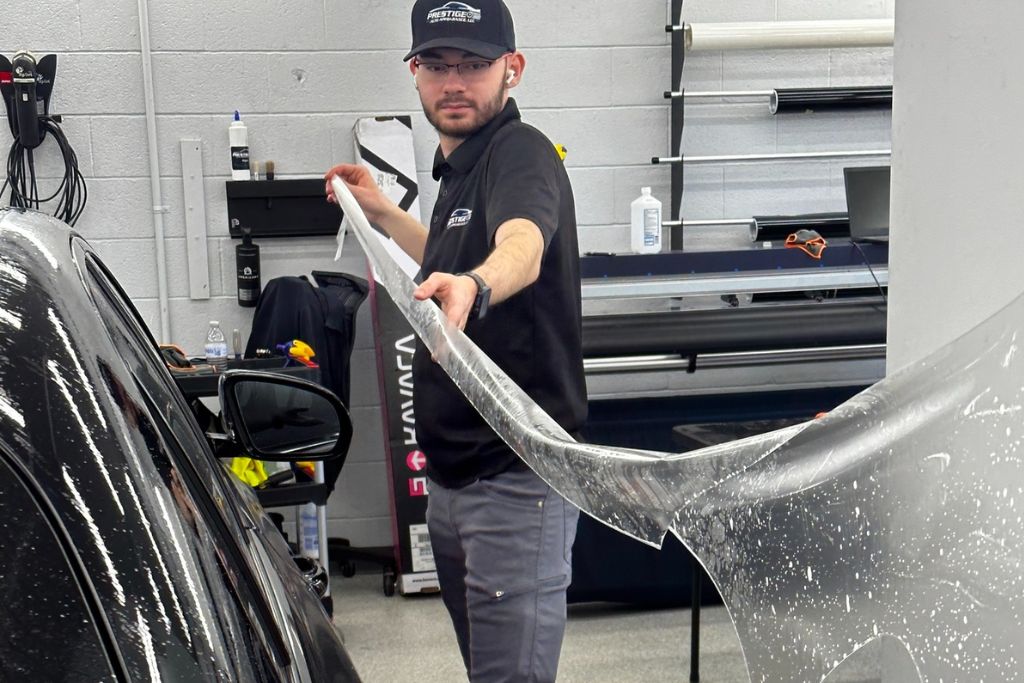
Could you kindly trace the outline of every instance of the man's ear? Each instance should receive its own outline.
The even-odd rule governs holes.
[[[415,57],[408,62],[410,73],[413,79],[414,87],[417,91],[419,90],[417,76],[417,69],[415,59]]]
[[[506,74],[506,85],[510,87],[514,87],[520,82],[526,66],[526,60],[522,53],[516,52],[508,59],[508,66]]]

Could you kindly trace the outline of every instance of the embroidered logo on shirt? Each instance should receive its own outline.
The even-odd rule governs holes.
[[[469,223],[472,217],[473,211],[469,209],[456,209],[451,215],[447,224],[446,229],[451,229],[465,226]]]
[[[446,4],[429,12],[427,16],[428,23],[432,24],[444,22],[469,23],[476,23],[480,21],[482,14],[481,10],[472,7],[466,3],[458,2],[447,2]]]

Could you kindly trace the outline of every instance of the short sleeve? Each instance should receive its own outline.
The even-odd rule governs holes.
[[[515,219],[527,219],[537,225],[542,233],[546,250],[558,227],[560,196],[558,173],[560,162],[551,142],[540,132],[523,125],[513,125],[498,135],[492,145],[485,178],[487,235],[489,243],[493,244],[495,232],[503,223]]]

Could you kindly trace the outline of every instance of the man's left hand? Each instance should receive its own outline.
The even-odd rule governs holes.
[[[477,284],[473,279],[467,276],[458,276],[446,273],[434,273],[414,291],[414,298],[422,302],[433,297],[440,302],[442,310],[451,324],[463,331],[477,295]]]

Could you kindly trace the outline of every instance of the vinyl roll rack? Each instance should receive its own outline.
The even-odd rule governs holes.
[[[673,252],[683,252],[683,234],[682,201],[685,181],[682,141],[685,122],[685,105],[688,98],[682,85],[684,63],[688,52],[704,50],[833,48],[891,46],[894,39],[894,21],[888,20],[817,22],[781,22],[687,25],[682,20],[683,0],[670,0],[671,22],[665,29],[670,35],[672,52],[670,88],[664,95],[671,101],[670,156],[652,158],[654,164],[669,163],[671,178],[671,198],[664,226],[671,229],[670,247]],[[704,93],[705,98],[748,97],[767,97],[771,114],[795,111],[819,111],[868,106],[884,106],[885,92],[815,91],[793,89],[753,93]],[[697,158],[696,163],[749,163],[759,161],[781,161],[814,158],[849,158],[890,155],[890,150],[764,155],[722,155]],[[701,578],[702,570],[694,558],[692,586],[689,681],[699,683]],[[753,236],[757,237],[757,223],[752,220],[699,221],[699,224],[751,225]],[[589,334],[591,344],[597,344],[603,333],[593,327]],[[592,321],[591,325],[613,324],[617,321]],[[877,353],[877,344],[868,344],[868,353]],[[888,97],[891,107],[891,88]]]
[[[673,22],[664,28],[671,36],[672,61],[670,89],[664,94],[671,102],[671,135],[669,156],[651,158],[653,164],[669,164],[671,168],[671,199],[663,226],[671,230],[670,247],[674,252],[683,250],[683,227],[689,225],[721,225],[752,224],[744,220],[683,221],[682,202],[685,180],[684,165],[688,163],[723,164],[835,159],[879,158],[891,155],[891,150],[850,150],[844,151],[714,155],[685,157],[682,150],[686,101],[718,99],[768,99],[770,114],[813,111],[818,112],[867,108],[892,107],[892,86],[775,89],[762,91],[732,91],[687,93],[682,86],[683,69],[688,52],[705,50],[813,49],[893,46],[894,23],[891,19],[865,20],[688,24],[682,21],[683,0],[671,0],[671,15]]]

